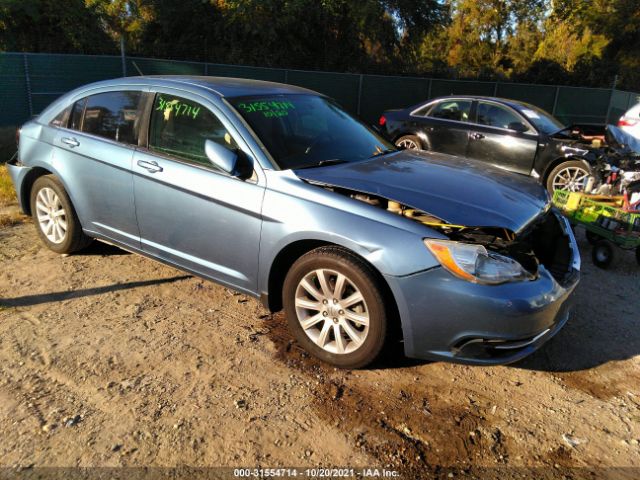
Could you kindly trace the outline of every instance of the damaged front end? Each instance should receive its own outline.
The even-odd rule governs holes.
[[[494,285],[514,281],[537,280],[542,266],[560,285],[567,283],[579,267],[579,255],[572,245],[570,227],[563,217],[548,205],[541,213],[518,232],[506,228],[494,226],[470,226],[451,223],[428,212],[382,197],[335,187],[323,186],[330,190],[387,211],[423,225],[444,235],[449,240],[425,239],[425,244],[444,268],[459,278],[475,283]]]

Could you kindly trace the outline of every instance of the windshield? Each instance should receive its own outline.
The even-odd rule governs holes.
[[[519,110],[536,128],[538,130],[546,134],[551,134],[560,131],[566,127],[561,122],[545,111],[535,106],[527,104],[523,104]]]
[[[281,95],[257,96],[232,98],[228,100],[252,128],[269,152],[280,169],[294,169],[318,166],[324,164],[359,161],[385,152],[396,151],[394,147],[362,123],[351,116],[329,99],[315,95],[295,94]]]

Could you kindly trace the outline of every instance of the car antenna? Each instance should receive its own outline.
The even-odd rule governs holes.
[[[141,70],[138,66],[135,61],[132,61],[133,66],[134,66],[140,75],[140,76],[144,76],[143,72]]]

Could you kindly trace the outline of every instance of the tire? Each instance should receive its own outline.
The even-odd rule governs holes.
[[[612,246],[610,242],[606,240],[599,240],[594,246],[592,252],[592,259],[594,264],[598,267],[603,269],[607,269],[611,264],[613,260],[614,256],[614,251]]]
[[[387,337],[388,317],[379,282],[372,268],[354,255],[339,247],[322,247],[311,251],[299,258],[288,272],[283,285],[283,303],[290,331],[299,343],[310,353],[321,360],[337,367],[350,369],[361,368],[373,362],[383,349]],[[340,276],[344,277],[341,292],[336,295],[336,287]],[[321,276],[326,280],[324,289],[320,281]],[[345,300],[352,300],[352,304],[346,304]],[[361,299],[355,302],[358,292]],[[308,321],[306,328],[301,323]]]
[[[36,179],[30,193],[30,201],[31,211],[37,232],[40,238],[49,249],[60,254],[67,254],[80,250],[89,244],[93,240],[84,234],[76,213],[66,191],[60,181],[54,175],[45,175]]]
[[[413,135],[405,135],[396,140],[395,145],[400,148],[409,149],[423,149],[421,141],[417,136]]]
[[[583,192],[588,178],[591,173],[589,168],[583,161],[575,160],[563,162],[556,166],[549,174],[546,181],[546,187],[551,195],[557,189],[575,192]],[[567,186],[560,187],[564,182]],[[577,179],[582,180],[576,182]]]
[[[585,235],[588,242],[592,245],[594,245],[599,242],[603,238],[598,235],[594,233],[589,230],[585,230]]]
[[[638,246],[635,251],[636,260],[639,265],[640,265],[640,246]]]

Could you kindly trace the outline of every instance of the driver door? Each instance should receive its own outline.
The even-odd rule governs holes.
[[[508,107],[497,103],[479,100],[477,105],[476,112],[476,122],[469,131],[469,137],[467,151],[467,157],[489,163],[514,172],[529,175],[532,170],[538,145],[538,134],[524,118]]]
[[[147,146],[136,151],[133,161],[135,202],[142,249],[163,260],[235,288],[250,292],[256,292],[262,201],[265,187],[259,184],[256,175],[246,181],[229,175],[215,167],[208,159],[204,150],[205,140],[210,139],[230,149],[241,148],[252,160],[252,155],[226,117],[206,99],[180,90],[158,89],[152,92],[155,96],[149,121]]]

